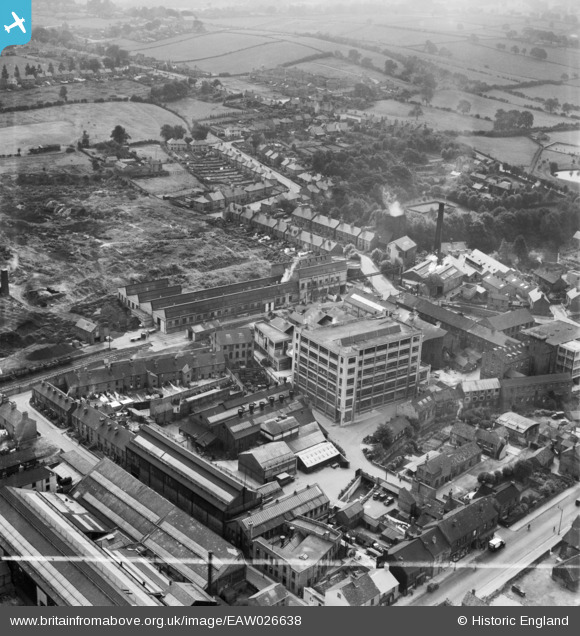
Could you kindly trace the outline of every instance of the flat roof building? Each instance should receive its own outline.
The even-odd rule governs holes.
[[[402,322],[386,318],[374,320],[369,319],[315,329],[304,327],[295,329],[293,344],[293,381],[312,401],[313,406],[341,424],[352,421],[358,415],[379,406],[414,397],[418,381],[422,336],[420,331]]]

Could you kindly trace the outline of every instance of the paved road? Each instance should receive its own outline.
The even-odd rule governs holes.
[[[398,604],[419,606],[439,604],[447,598],[456,605],[460,605],[465,593],[474,589],[480,598],[487,598],[500,589],[514,577],[560,541],[560,537],[569,529],[573,520],[578,514],[578,509],[574,504],[575,500],[580,494],[580,485],[576,485],[540,508],[520,522],[509,528],[501,528],[495,533],[506,541],[506,547],[497,553],[487,551],[477,553],[457,562],[456,569],[450,569],[434,578],[441,584],[435,593],[426,593],[426,586],[422,586],[414,596],[399,600]],[[531,531],[527,530],[527,523],[531,523]]]
[[[37,429],[41,436],[59,448],[66,452],[73,450],[77,451],[81,456],[90,461],[97,459],[91,452],[66,435],[64,430],[57,427],[29,404],[32,392],[28,391],[11,397],[10,400],[15,402],[20,412],[27,411],[32,419],[36,420],[37,424]]]

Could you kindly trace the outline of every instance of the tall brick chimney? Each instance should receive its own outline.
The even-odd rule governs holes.
[[[437,223],[436,228],[434,250],[437,256],[437,262],[441,264],[441,249],[442,237],[444,214],[444,209],[445,205],[442,201],[439,204]]]
[[[3,269],[0,273],[0,296],[10,296],[9,283],[9,273],[7,269]]]

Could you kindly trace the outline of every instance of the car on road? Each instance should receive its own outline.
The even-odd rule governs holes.
[[[504,540],[499,537],[494,537],[489,541],[488,546],[489,550],[493,552],[497,551],[505,547],[506,544]]]

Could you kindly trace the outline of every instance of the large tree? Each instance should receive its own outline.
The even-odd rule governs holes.
[[[161,128],[160,132],[160,136],[166,141],[173,138],[173,133],[174,129],[173,126],[172,126],[168,124],[164,124]]]
[[[466,114],[470,112],[472,107],[471,103],[467,100],[466,99],[462,99],[459,103],[457,107],[457,108],[462,114]]]
[[[130,136],[122,125],[116,125],[111,134],[111,138],[117,143],[121,145],[125,144],[130,137]]]
[[[546,50],[543,49],[538,47],[533,47],[530,51],[530,55],[540,60],[546,60],[548,56]]]
[[[185,135],[187,131],[186,128],[179,124],[173,127],[173,138],[176,139],[182,139]]]

